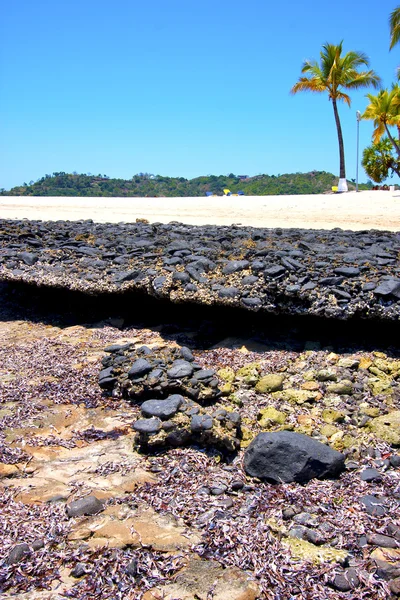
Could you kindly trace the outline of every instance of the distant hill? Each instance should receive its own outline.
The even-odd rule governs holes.
[[[135,175],[129,180],[109,178],[105,175],[77,174],[70,174],[62,172],[46,175],[37,181],[15,187],[8,191],[0,189],[0,195],[31,196],[69,196],[120,197],[182,197],[205,196],[207,191],[217,195],[223,195],[223,190],[227,188],[234,193],[242,191],[247,195],[318,194],[331,191],[333,185],[337,185],[337,177],[330,173],[322,171],[314,171],[307,173],[299,173],[276,175],[262,175],[246,178],[232,174],[225,176],[207,175],[188,180],[182,177],[167,177],[143,173]],[[366,184],[360,184],[360,189],[367,189],[373,186],[370,182]],[[354,183],[348,182],[349,189],[355,189]]]

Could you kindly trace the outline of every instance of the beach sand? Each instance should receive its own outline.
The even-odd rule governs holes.
[[[30,197],[0,196],[0,218],[11,219],[50,220],[72,220],[91,219],[96,222],[133,222],[137,219],[146,219],[150,222],[165,222],[176,221],[196,225],[212,224],[219,225],[241,224],[248,226],[295,228],[328,229],[338,228],[356,230],[374,229],[400,231],[400,191],[363,191],[338,194],[264,196],[225,197],[159,198]]]

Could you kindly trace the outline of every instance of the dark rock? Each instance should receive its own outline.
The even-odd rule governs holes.
[[[133,559],[127,566],[125,569],[125,573],[130,576],[135,578],[138,573],[138,561],[135,559]]]
[[[210,486],[210,494],[216,496],[223,494],[227,491],[227,486],[224,484],[218,484],[220,485]]]
[[[291,527],[288,533],[289,537],[300,539],[305,539],[307,529],[305,526],[298,525],[296,526]]]
[[[400,544],[397,540],[392,537],[385,535],[377,533],[366,534],[367,544],[374,545],[385,548],[399,548]]]
[[[6,561],[8,565],[12,565],[16,564],[20,562],[30,554],[31,554],[31,549],[27,543],[21,543],[14,546],[9,553]]]
[[[327,277],[320,279],[319,283],[322,285],[329,286],[335,286],[339,285],[344,281],[344,277],[335,277],[331,276],[333,277]]]
[[[388,279],[388,280],[381,282],[378,287],[375,288],[374,293],[375,295],[386,296],[392,295],[400,300],[400,280],[394,279]]]
[[[162,421],[158,418],[149,418],[145,419],[140,419],[133,423],[133,429],[139,433],[144,434],[152,434],[156,433],[160,430],[162,426]]]
[[[261,306],[262,304],[261,298],[253,297],[251,298],[243,298],[241,299],[241,303],[250,308],[257,308]]]
[[[306,531],[305,531],[303,539],[315,545],[321,545],[326,543],[327,539],[325,535],[321,532],[319,530],[311,529],[307,527],[306,526]]]
[[[157,417],[163,420],[169,419],[178,412],[179,407],[184,403],[184,398],[180,395],[177,394],[169,396],[166,400],[149,400],[144,402],[141,406],[141,410],[144,415],[148,417]]]
[[[297,514],[294,508],[292,507],[288,507],[282,511],[282,518],[285,520],[289,520],[291,519]]]
[[[172,366],[167,372],[167,377],[174,379],[179,379],[185,377],[191,377],[193,373],[193,365],[188,362],[184,360],[176,361]]]
[[[389,586],[389,588],[392,594],[395,596],[399,597],[400,595],[400,577],[398,577],[390,581]]]
[[[344,456],[338,452],[305,435],[284,431],[271,433],[261,433],[253,440],[245,452],[244,461],[244,468],[248,475],[276,483],[296,481],[303,484],[313,478],[336,477],[344,470]]]
[[[238,288],[234,287],[231,287],[227,288],[221,288],[218,293],[220,298],[234,298],[234,297],[239,295],[240,291]]]
[[[350,568],[338,573],[337,572],[331,583],[332,587],[337,590],[343,592],[347,592],[358,587],[360,585],[360,581],[357,572],[355,568]]]
[[[43,539],[39,538],[35,540],[34,541],[32,544],[32,549],[35,551],[42,549],[45,545],[45,543]]]
[[[360,271],[358,268],[354,267],[339,267],[334,269],[334,273],[338,275],[342,275],[345,277],[354,277],[360,275]]]
[[[390,458],[390,465],[395,468],[399,468],[400,466],[400,455],[396,454],[393,454]]]
[[[190,432],[186,429],[177,429],[172,431],[168,434],[166,439],[166,443],[172,446],[177,447],[182,446],[189,442],[191,437]]]
[[[267,277],[278,277],[286,272],[286,268],[284,266],[278,265],[274,265],[264,270],[264,275]]]
[[[98,514],[104,510],[104,502],[100,500],[93,495],[90,495],[85,497],[71,502],[70,504],[66,506],[66,512],[68,517],[72,518],[81,516],[86,515],[86,516]]]
[[[382,480],[382,476],[380,472],[377,469],[373,468],[366,468],[365,470],[361,472],[360,476],[361,480],[367,482],[380,481]]]
[[[190,277],[188,273],[175,271],[173,274],[173,277],[172,277],[174,281],[180,281],[183,283],[187,283],[190,281]]]
[[[205,430],[209,430],[212,429],[213,425],[213,421],[211,416],[207,415],[194,415],[191,420],[191,431],[193,432],[197,432]]]
[[[26,265],[31,266],[35,264],[38,261],[39,257],[37,254],[27,252],[23,252],[18,255],[19,259],[23,261]]]
[[[194,357],[192,353],[188,347],[182,346],[180,350],[180,353],[182,357],[185,361],[192,362],[194,361]]]
[[[226,264],[222,270],[222,274],[228,275],[245,269],[249,266],[249,262],[245,260],[241,261],[239,261],[233,260],[235,261],[230,261]]]
[[[83,563],[77,563],[74,568],[70,571],[70,576],[74,578],[80,578],[87,574],[86,568],[86,565]]]
[[[361,497],[360,496],[359,500],[365,507],[367,513],[372,516],[382,516],[386,514],[385,499],[377,497],[373,495],[365,495]]]
[[[152,366],[147,360],[143,358],[138,358],[134,363],[128,372],[128,377],[131,379],[140,378],[148,373],[152,370]]]
[[[244,486],[244,482],[240,480],[236,480],[231,483],[231,488],[233,491],[237,491],[241,490]]]
[[[194,373],[194,378],[197,380],[203,380],[208,379],[214,376],[215,374],[215,370],[213,369],[201,369]]]

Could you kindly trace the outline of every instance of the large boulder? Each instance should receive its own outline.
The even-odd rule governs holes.
[[[344,468],[344,456],[340,453],[321,443],[305,435],[287,431],[269,433],[261,433],[253,440],[246,451],[244,458],[244,468],[248,475],[276,483],[288,483],[293,482],[304,483],[314,478],[337,477]]]

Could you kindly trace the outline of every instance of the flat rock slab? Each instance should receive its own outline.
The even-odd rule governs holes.
[[[241,226],[193,226],[175,222],[166,224],[156,223],[102,224],[90,222],[71,222],[11,221],[2,219],[0,225],[2,234],[0,244],[0,281],[19,281],[95,294],[135,290],[176,303],[186,302],[210,305],[239,307],[247,311],[300,315],[305,314],[331,318],[346,319],[353,317],[398,320],[400,315],[400,268],[398,257],[400,246],[400,234],[383,231],[366,231],[291,229],[272,229]],[[144,362],[132,366],[131,376],[138,377],[147,371]],[[179,368],[188,375],[190,367]]]
[[[246,451],[244,458],[244,468],[248,475],[276,483],[287,483],[292,482],[305,483],[314,478],[337,477],[344,468],[344,456],[340,453],[321,443],[305,435],[286,431],[271,433],[261,433],[253,440]]]
[[[255,600],[260,597],[260,591],[256,583],[243,571],[234,567],[229,567],[225,569],[216,561],[192,560],[177,576],[175,583],[152,589],[144,594],[143,600],[177,600],[207,600],[211,597],[215,600]]]

